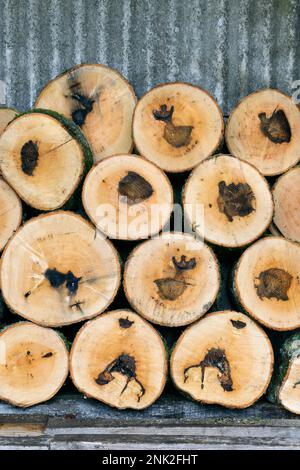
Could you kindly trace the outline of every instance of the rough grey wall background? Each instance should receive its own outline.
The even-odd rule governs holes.
[[[0,0],[0,79],[6,82],[6,104],[22,110],[30,106],[43,85],[57,74],[79,62],[96,62],[108,64],[123,73],[134,86],[138,96],[156,84],[167,81],[182,80],[198,84],[207,89],[215,96],[226,115],[241,96],[259,88],[273,86],[291,94],[293,81],[300,78],[300,2],[296,0],[89,0]]]

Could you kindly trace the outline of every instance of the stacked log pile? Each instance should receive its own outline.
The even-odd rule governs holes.
[[[258,91],[244,98],[231,113],[225,131],[222,113],[217,103],[205,90],[187,83],[171,83],[155,87],[138,101],[132,88],[118,72],[99,64],[78,65],[50,81],[39,94],[32,109],[22,113],[10,108],[0,108],[0,238],[1,262],[0,399],[23,408],[51,399],[64,385],[69,375],[75,388],[87,396],[121,409],[143,409],[155,402],[163,392],[169,371],[174,386],[187,396],[203,404],[217,404],[231,408],[246,408],[263,396],[300,415],[300,242],[299,222],[300,140],[300,111],[290,97],[277,90]]]

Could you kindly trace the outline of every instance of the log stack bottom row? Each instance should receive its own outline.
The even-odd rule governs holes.
[[[173,83],[157,86],[137,101],[133,89],[119,73],[106,66],[92,64],[76,66],[48,83],[38,97],[33,109],[21,114],[12,109],[0,108],[0,181],[1,319],[3,328],[0,334],[0,399],[22,408],[49,400],[61,389],[69,375],[76,388],[86,396],[120,409],[143,409],[154,403],[162,393],[169,375],[176,388],[185,395],[203,404],[217,404],[230,408],[247,408],[262,396],[300,415],[300,254],[299,209],[300,111],[290,98],[277,90],[260,90],[243,99],[232,112],[225,131],[222,113],[216,101],[201,88],[185,83]],[[171,174],[188,172],[181,196],[181,203],[190,233],[170,229],[175,200],[179,200],[179,177]],[[181,334],[170,352],[156,327],[181,327]],[[290,332],[278,352],[275,365],[269,330]],[[131,309],[109,310],[120,289],[120,283]],[[222,281],[220,261],[235,262],[228,285]],[[71,345],[64,335],[66,325],[83,323]],[[226,290],[236,309],[223,311],[220,300]],[[112,239],[117,240],[118,251],[133,246],[124,266]],[[9,311],[17,316],[11,323]]]

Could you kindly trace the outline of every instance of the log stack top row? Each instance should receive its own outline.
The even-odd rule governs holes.
[[[64,382],[69,370],[67,350],[61,337],[55,331],[41,327],[60,327],[90,319],[79,331],[71,350],[70,369],[72,379],[77,388],[87,395],[119,408],[146,408],[161,394],[165,383],[168,363],[163,341],[150,323],[171,327],[190,325],[176,343],[170,363],[172,380],[180,390],[201,402],[240,408],[252,405],[267,389],[273,370],[273,350],[267,335],[257,323],[274,330],[294,330],[300,327],[300,166],[300,110],[290,97],[277,90],[260,90],[244,98],[231,113],[225,130],[222,113],[216,101],[202,88],[186,83],[170,83],[155,87],[138,101],[132,88],[119,73],[103,65],[87,64],[74,67],[50,81],[40,93],[32,110],[20,114],[14,109],[0,108],[0,202],[1,293],[8,308],[26,320],[3,331],[0,337],[7,349],[5,368],[0,362],[0,398],[20,406],[27,406],[51,398]],[[300,363],[298,359],[299,340],[296,332],[282,352],[282,368],[273,378],[269,396],[293,411],[300,412],[300,386]],[[232,250],[245,249],[234,268],[229,289],[239,310],[205,314],[217,306],[221,283],[220,266],[213,247],[230,255]],[[121,264],[117,251],[110,240],[144,241],[135,247],[126,261],[123,276],[123,289],[133,311],[121,310],[103,314],[114,299],[121,283]],[[181,200],[191,233],[169,232],[176,188],[171,173],[187,173]],[[230,154],[224,153],[224,138]],[[279,175],[275,183],[270,178]],[[30,390],[24,399],[24,389]]]

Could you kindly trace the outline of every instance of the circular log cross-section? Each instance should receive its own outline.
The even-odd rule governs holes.
[[[130,153],[133,147],[132,134],[132,117],[136,102],[135,94],[132,88],[122,75],[116,71],[106,66],[98,64],[85,64],[76,66],[55,78],[46,85],[36,100],[35,107],[50,109],[58,112],[73,120],[82,130],[91,145],[96,162],[105,157],[120,153]]]
[[[3,330],[0,334],[0,399],[20,407],[28,407],[48,400],[54,396],[60,389],[63,385],[68,375],[69,368],[68,359],[68,352],[64,341],[58,333],[53,330],[41,327],[29,322],[19,322]]]
[[[188,324],[199,318],[207,312],[214,302],[218,293],[220,284],[220,274],[217,259],[210,248],[190,235],[181,233],[166,233],[161,236],[145,242],[134,249],[127,261],[124,274],[124,289],[127,297],[133,308],[151,322],[166,326],[174,327]]]
[[[300,213],[299,209],[300,203],[300,166],[297,166],[285,174],[278,178],[278,179],[273,187],[274,209],[274,214],[273,221],[276,227],[283,236],[293,241],[300,242]]]
[[[296,164],[300,159],[300,110],[290,97],[277,90],[271,89],[265,89],[253,93],[244,98],[232,112],[229,118],[225,134],[226,142],[230,153],[253,164],[266,176],[271,176],[281,174]]]
[[[237,248],[247,245],[259,237],[267,229],[271,222],[273,213],[273,205],[272,196],[265,178],[251,165],[232,156],[220,154],[207,159],[196,167],[191,174],[184,188],[183,201],[185,213],[194,231],[213,244],[231,248]]]
[[[0,208],[1,206],[0,215],[0,251],[3,250],[7,242],[20,225],[22,220],[22,205],[20,199],[10,186],[0,177]]]
[[[91,169],[85,180],[82,195],[83,204],[87,214],[97,228],[109,237],[114,239],[131,240],[143,239],[159,232],[169,220],[173,207],[173,193],[171,185],[165,174],[156,166],[141,157],[133,155],[118,155],[104,159]]]
[[[104,311],[114,298],[120,283],[120,266],[117,253],[110,242],[96,233],[94,227],[81,217],[70,212],[59,211],[34,218],[21,227],[8,243],[1,259],[1,286],[4,299],[9,308],[16,313],[27,319],[44,326],[61,326],[78,322],[94,317]]]
[[[1,154],[0,169],[4,178],[27,204],[39,210],[52,210],[62,207],[70,198],[80,182],[85,166],[85,158],[81,146],[66,130],[58,120],[45,114],[39,113],[29,113],[16,118],[6,129],[3,133],[0,140],[0,150]]]
[[[273,353],[271,344],[266,334],[256,323],[246,316],[240,313],[232,311],[224,311],[210,314],[186,329],[177,341],[171,357],[171,376],[175,384],[182,392],[191,396],[194,400],[209,404],[217,404],[231,408],[246,408],[258,400],[264,393],[270,381],[273,367]]]
[[[191,169],[204,159],[216,152],[223,140],[224,126],[222,113],[216,101],[205,91],[198,87],[185,83],[171,83],[158,86],[146,93],[138,103],[135,110],[133,121],[133,133],[135,145],[141,154],[167,172],[176,173],[183,172]]]
[[[8,124],[16,117],[18,113],[15,109],[9,108],[0,108],[0,136],[1,136]]]
[[[296,243],[284,239],[280,237],[267,237],[258,241],[245,251],[238,262],[234,272],[233,290],[238,303],[254,318],[269,328],[276,330],[291,330],[300,327],[300,246]]]
[[[273,376],[268,390],[267,397],[272,403],[278,403],[293,413],[300,414],[300,334],[298,330],[288,338],[284,342],[280,349],[277,362]]]
[[[115,310],[102,315],[96,319],[85,324],[79,331],[75,339],[71,350],[70,363],[71,376],[74,384],[85,396],[97,399],[111,406],[123,409],[127,408],[138,409],[143,409],[151,405],[161,394],[165,385],[167,370],[167,357],[164,344],[160,336],[151,325],[136,314],[129,310]]]

